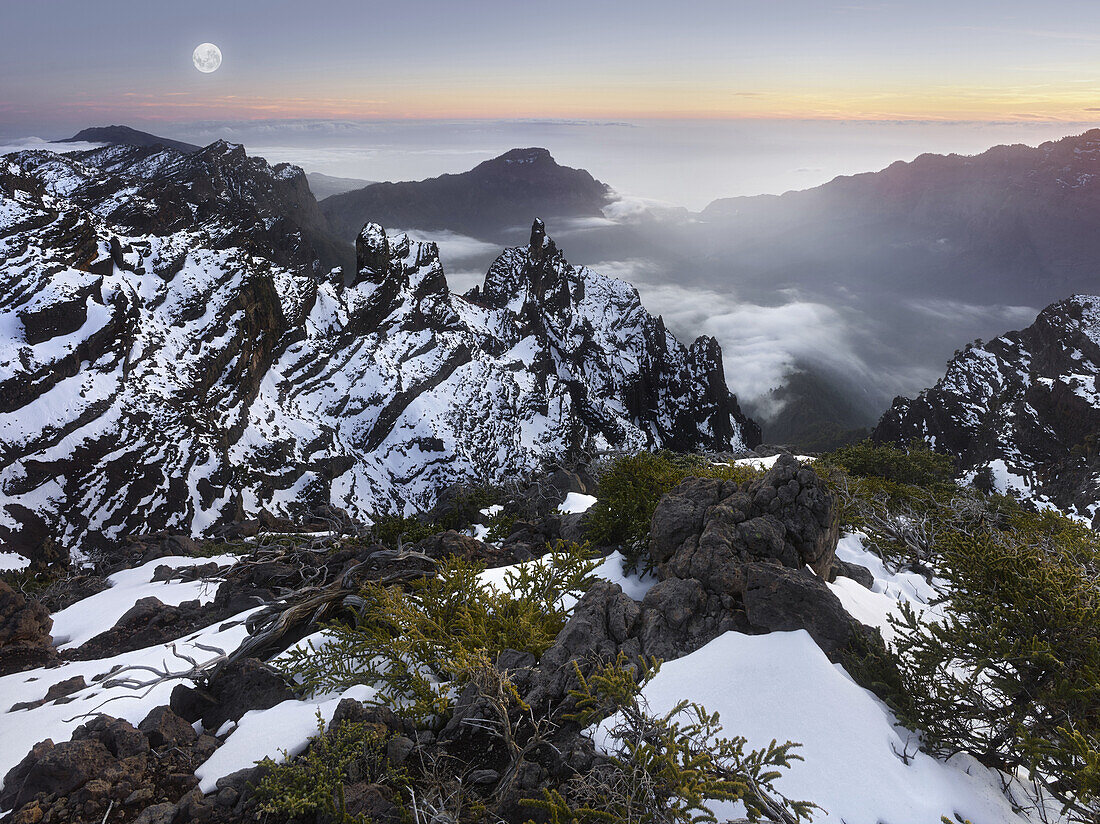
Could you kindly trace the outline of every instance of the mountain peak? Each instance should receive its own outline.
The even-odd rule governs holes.
[[[556,166],[558,165],[548,149],[537,147],[530,148],[515,148],[487,162],[491,163],[516,164],[531,164],[546,163]]]
[[[140,131],[124,125],[111,125],[107,126],[85,128],[69,138],[55,142],[61,143],[78,142],[104,143],[110,145],[127,145],[141,147],[149,147],[160,146],[173,149],[187,154],[199,151],[202,147],[193,144],[162,137],[146,132]]]
[[[514,226],[518,216],[540,215],[546,217],[600,216],[611,195],[610,189],[586,171],[559,165],[545,147],[515,148],[460,174],[447,174],[425,180],[375,184],[326,198],[321,206],[332,225],[350,240],[358,234],[364,223],[375,222],[407,229],[447,230],[482,238],[494,238]]]
[[[956,353],[942,379],[914,399],[898,398],[872,434],[876,440],[903,443],[913,438],[926,440],[939,451],[952,454],[973,478],[981,471],[998,491],[1014,493],[1059,508],[1100,525],[1100,456],[1092,442],[1100,428],[1100,296],[1079,294],[1046,307],[1031,326],[984,343],[977,341]]]

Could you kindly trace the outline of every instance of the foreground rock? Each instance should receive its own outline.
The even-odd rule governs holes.
[[[75,730],[70,741],[57,744],[48,739],[35,745],[29,754],[5,776],[0,797],[0,809],[14,810],[9,820],[16,824],[99,821],[106,816],[110,821],[167,824],[180,819],[178,803],[199,783],[193,772],[218,747],[218,741],[209,735],[198,735],[188,723],[165,707],[155,708],[136,728],[126,721],[101,715]]]
[[[662,499],[654,513],[649,551],[661,581],[650,590],[642,604],[646,653],[671,658],[691,652],[731,628],[750,633],[806,629],[829,657],[836,657],[859,626],[847,613],[826,584],[836,562],[835,551],[839,536],[839,507],[836,499],[813,470],[784,453],[762,478],[744,483],[691,477]]]
[[[57,658],[50,634],[53,622],[47,609],[36,600],[29,599],[21,593],[15,591],[7,584],[0,580],[0,676],[46,665]]]

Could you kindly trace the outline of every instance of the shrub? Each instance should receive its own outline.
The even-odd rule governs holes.
[[[299,819],[306,816],[336,824],[368,824],[368,819],[347,814],[344,798],[345,785],[353,781],[365,780],[385,784],[403,783],[405,777],[389,768],[385,758],[385,746],[390,735],[361,723],[343,722],[326,735],[322,718],[318,712],[318,732],[302,755],[278,765],[267,758],[261,763],[268,769],[256,790],[263,814],[285,819]]]
[[[1090,530],[1054,513],[1033,514],[1018,510],[1009,514],[1006,525],[945,534],[937,543],[941,573],[949,583],[941,621],[923,623],[908,609],[896,624],[900,666],[912,699],[912,719],[926,732],[926,745],[935,753],[969,752],[984,764],[1011,773],[1025,768],[1037,785],[1059,801],[1076,820],[1094,822],[1100,811],[1100,554],[1100,537]]]
[[[586,548],[560,543],[555,551],[540,559],[509,570],[501,592],[478,578],[484,566],[452,557],[441,562],[436,577],[411,584],[408,589],[370,585],[362,590],[358,621],[354,626],[331,624],[325,643],[296,649],[281,660],[280,667],[297,678],[308,691],[341,690],[356,684],[366,684],[378,689],[377,702],[391,705],[422,722],[447,713],[455,687],[478,660],[487,655],[491,659],[507,648],[541,655],[552,643],[572,609],[569,599],[579,597],[590,586],[592,570],[598,565]]]
[[[541,810],[552,824],[588,824],[592,822],[631,822],[646,823],[718,821],[709,805],[715,802],[742,802],[751,822],[765,818],[785,821],[809,819],[815,804],[787,799],[775,790],[773,782],[800,756],[793,752],[798,744],[771,742],[767,748],[745,752],[745,737],[724,738],[718,715],[685,701],[659,717],[650,712],[641,694],[641,687],[657,672],[658,662],[642,663],[640,684],[635,670],[621,653],[617,660],[596,669],[587,679],[575,663],[579,688],[571,693],[578,702],[578,712],[571,718],[584,726],[616,712],[607,733],[608,758],[589,773],[576,777],[560,788],[544,789],[542,798],[524,802]]]
[[[678,455],[666,452],[641,452],[614,459],[600,474],[597,501],[589,511],[586,521],[587,537],[599,546],[621,546],[630,567],[634,567],[644,554],[654,511],[661,498],[688,477],[713,477],[742,482],[758,477],[764,473],[750,467],[713,462],[698,455]]]
[[[881,444],[865,440],[822,456],[820,460],[823,464],[837,466],[854,476],[879,478],[898,484],[941,490],[953,488],[956,471],[954,460],[951,456],[935,452],[919,441],[913,441],[905,448],[890,444]]]

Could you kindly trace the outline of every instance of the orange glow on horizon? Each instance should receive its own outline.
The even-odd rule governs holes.
[[[195,91],[175,91],[157,95],[129,92],[96,100],[77,100],[57,104],[76,112],[163,121],[226,118],[242,120],[316,119],[383,120],[454,119],[770,119],[972,121],[1036,120],[1077,122],[1100,119],[1100,94],[1094,94],[1092,85],[1013,87],[941,87],[887,90],[859,89],[805,91],[785,89],[751,92],[719,87],[670,82],[665,84],[571,87],[564,86],[471,88],[409,86],[384,89],[381,95],[312,96],[304,94],[281,97],[245,93],[212,95]],[[0,112],[25,113],[22,107],[0,104]]]

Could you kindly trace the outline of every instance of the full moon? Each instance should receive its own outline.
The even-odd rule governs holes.
[[[220,49],[214,44],[206,42],[199,45],[194,49],[193,56],[193,61],[195,68],[204,73],[211,73],[218,69],[222,61],[222,55]]]

